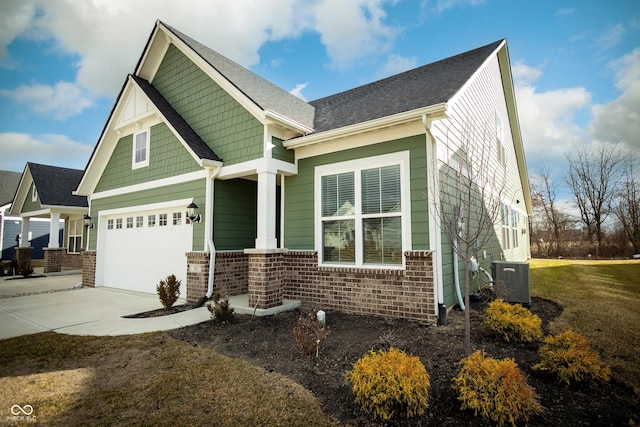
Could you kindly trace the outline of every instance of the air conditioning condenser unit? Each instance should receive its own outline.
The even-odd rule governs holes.
[[[531,303],[529,273],[529,264],[525,262],[494,261],[491,265],[492,272],[496,297],[511,303],[519,303],[528,307]]]

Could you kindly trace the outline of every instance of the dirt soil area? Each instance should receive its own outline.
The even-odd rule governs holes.
[[[450,311],[447,326],[429,325],[419,322],[365,315],[356,315],[333,311],[327,312],[326,321],[331,332],[318,356],[304,357],[297,349],[292,331],[303,311],[294,311],[267,317],[236,316],[231,325],[223,325],[207,322],[170,332],[172,336],[196,346],[211,348],[224,355],[244,359],[268,371],[275,371],[296,381],[311,391],[321,403],[326,413],[343,425],[372,426],[376,425],[399,426],[475,426],[485,424],[471,411],[461,411],[451,383],[460,369],[459,361],[464,358],[464,317],[461,311]],[[472,340],[473,350],[484,349],[487,355],[496,358],[512,357],[527,376],[529,384],[535,388],[545,412],[530,419],[530,426],[616,426],[637,425],[640,421],[640,402],[631,389],[614,380],[605,385],[564,385],[531,369],[539,360],[537,344],[507,343],[482,328],[482,313],[487,304],[480,301],[471,304]],[[423,416],[405,420],[396,420],[386,423],[377,423],[355,406],[349,386],[345,381],[345,372],[351,369],[354,363],[371,349],[388,349],[391,345],[420,358],[431,378],[431,385],[428,410]],[[547,335],[549,322],[561,314],[562,308],[554,302],[533,297],[531,311],[542,318],[544,331]]]

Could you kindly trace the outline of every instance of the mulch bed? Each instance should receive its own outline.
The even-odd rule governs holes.
[[[149,318],[165,316],[190,310],[194,308],[192,304],[183,304],[179,305],[175,305],[168,309],[163,308],[130,315],[124,316],[122,317],[126,318]]]
[[[303,356],[297,351],[292,330],[302,312],[294,311],[267,317],[236,316],[232,325],[221,325],[209,322],[172,331],[171,336],[197,346],[211,348],[224,355],[244,359],[265,370],[278,372],[301,384],[312,392],[322,404],[325,412],[341,424],[364,426],[384,425],[391,426],[475,426],[485,424],[470,411],[461,411],[451,381],[459,370],[459,361],[464,358],[464,315],[459,311],[450,312],[447,326],[426,325],[420,322],[328,311],[326,320],[331,332],[317,358]],[[613,380],[609,384],[566,386],[532,370],[531,366],[539,361],[537,344],[507,343],[482,328],[482,313],[487,304],[480,301],[471,304],[472,344],[473,350],[484,349],[487,355],[497,358],[512,357],[528,377],[528,381],[537,391],[545,411],[530,421],[530,426],[574,426],[578,425],[607,426],[635,425],[640,422],[640,405],[638,398],[630,388]],[[354,363],[371,349],[388,349],[391,345],[419,357],[431,376],[430,405],[425,415],[410,419],[379,423],[372,420],[355,405],[349,387],[345,381],[345,372],[351,369]],[[562,313],[562,307],[548,300],[533,298],[530,310],[542,318],[544,330],[548,333],[548,323]]]

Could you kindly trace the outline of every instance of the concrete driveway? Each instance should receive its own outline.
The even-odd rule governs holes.
[[[127,291],[105,287],[73,289],[75,285],[81,282],[81,275],[66,275],[14,280],[0,280],[0,340],[46,331],[80,335],[123,335],[173,329],[202,322],[211,319],[206,306],[167,316],[141,319],[129,319],[124,316],[161,308],[161,304],[157,295]],[[184,300],[179,300],[177,304],[184,303]]]

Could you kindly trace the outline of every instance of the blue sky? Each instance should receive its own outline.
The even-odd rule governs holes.
[[[523,138],[530,176],[536,173],[542,165],[551,165],[560,181],[566,153],[592,143],[621,141],[637,154],[640,150],[640,1],[628,0],[531,1],[527,0],[437,0],[411,1],[359,0],[275,0],[271,1],[183,0],[99,0],[89,1],[45,0],[1,0],[0,5],[0,169],[21,172],[27,161],[83,169],[87,162],[127,74],[133,71],[156,20],[160,19],[304,99],[313,100],[506,38],[509,48]]]

